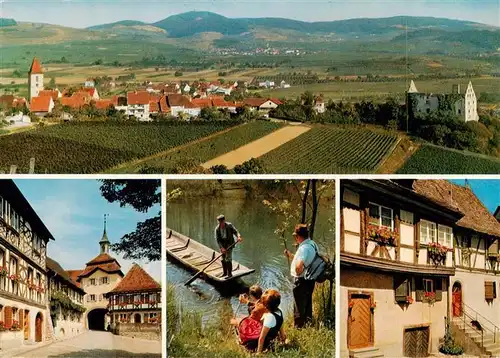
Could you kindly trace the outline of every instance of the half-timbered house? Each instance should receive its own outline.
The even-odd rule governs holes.
[[[450,312],[448,296],[450,277],[454,275],[453,254],[455,223],[464,216],[457,207],[450,203],[438,203],[414,191],[412,187],[414,181],[366,180],[343,180],[341,184],[340,291],[341,308],[340,313],[341,330],[339,343],[342,356],[361,356],[372,357],[383,356],[398,357],[426,356],[429,352],[438,350],[439,340],[445,333],[445,326]]]
[[[109,303],[109,309],[114,326],[120,323],[131,323],[137,325],[155,325],[159,324],[159,320],[161,309],[161,286],[143,269],[139,265],[134,264],[125,277],[108,295]]]
[[[54,240],[53,236],[12,180],[0,180],[0,348],[5,350],[26,343],[41,342],[51,338],[51,328],[47,297],[46,255],[47,245],[50,240]]]
[[[61,267],[59,263],[47,256],[46,262],[48,281],[48,295],[50,310],[55,336],[59,338],[71,337],[79,334],[85,331],[83,316],[85,311],[83,304],[85,292],[77,282],[73,281],[68,273]]]
[[[499,252],[500,224],[476,196],[470,187],[458,185],[445,180],[416,180],[413,185],[415,191],[437,202],[451,202],[465,214],[456,224],[454,239],[454,258],[456,270],[456,274],[451,280],[452,297],[451,302],[453,322],[457,328],[464,329],[466,334],[484,349],[484,353],[496,356],[500,356],[500,256]],[[478,330],[472,321],[477,321],[483,330]]]

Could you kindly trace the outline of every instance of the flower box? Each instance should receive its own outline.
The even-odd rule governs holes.
[[[423,298],[423,302],[428,302],[426,303],[432,304],[436,302],[436,296],[434,292],[425,292]]]
[[[21,279],[20,275],[14,274],[10,275],[7,277],[12,281],[16,282],[20,282],[21,280]]]
[[[393,231],[385,227],[381,227],[374,225],[368,225],[367,233],[368,239],[376,242],[380,245],[384,245],[395,246],[398,236],[398,234],[396,230]]]
[[[8,270],[6,266],[2,267],[0,269],[0,277],[6,277],[8,274]]]
[[[409,305],[410,304],[414,303],[414,301],[412,297],[411,296],[407,296],[406,301]]]
[[[10,331],[20,331],[21,329],[21,328],[18,321],[15,320],[14,319],[10,328]]]
[[[3,321],[0,321],[0,332],[5,331],[9,330],[7,329],[9,328],[5,327],[5,325]]]
[[[433,261],[433,263],[437,265],[442,264],[444,265],[446,260],[447,254],[450,250],[450,249],[445,246],[435,242],[431,242],[427,247],[428,256],[431,261]]]

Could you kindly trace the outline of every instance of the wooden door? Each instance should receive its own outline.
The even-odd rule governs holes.
[[[429,349],[429,342],[430,332],[429,327],[419,327],[417,328],[410,328],[405,330],[404,335],[404,355],[407,357],[427,357]]]
[[[35,324],[35,341],[38,342],[42,342],[43,339],[42,334],[42,330],[43,318],[41,314],[42,313],[38,313],[36,317]]]
[[[452,299],[452,309],[453,315],[454,317],[458,317],[462,316],[462,291],[460,286],[455,286],[454,284],[453,288]]]
[[[24,340],[29,340],[29,310],[24,310],[24,328],[23,326],[24,332]]]
[[[373,344],[373,330],[372,323],[371,300],[370,295],[364,294],[352,294],[349,301],[348,334],[348,345],[350,349],[362,348],[372,346]]]

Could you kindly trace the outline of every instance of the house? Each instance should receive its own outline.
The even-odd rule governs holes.
[[[291,87],[290,84],[286,83],[283,79],[280,83],[280,88],[287,89],[285,88],[289,88]]]
[[[191,85],[190,87],[188,83],[185,83],[182,87],[182,92],[185,93],[189,94],[191,89]]]
[[[78,95],[74,95],[70,97],[64,97],[60,98],[60,102],[63,107],[68,107],[72,109],[79,109],[83,107],[85,105],[89,103],[89,101],[88,97]]]
[[[46,263],[46,256],[48,243],[55,238],[51,233],[12,180],[0,180],[0,327],[0,347],[4,350],[21,346],[49,340],[52,329],[50,314],[48,306]]]
[[[453,259],[454,235],[457,223],[464,215],[456,206],[449,203],[438,203],[414,191],[412,180],[393,181],[389,180],[342,180],[341,185],[340,238],[340,344],[340,355],[357,357],[368,351],[369,356],[406,357],[426,356],[438,349],[440,340],[445,334],[445,324],[450,314],[449,304],[450,286],[455,270]]]
[[[313,108],[316,113],[324,113],[325,111],[325,103],[323,98],[319,97],[318,96],[315,100],[315,103],[314,108]]]
[[[84,86],[86,88],[94,88],[95,86],[95,80],[93,78],[89,78],[85,81]]]
[[[50,303],[52,320],[54,328],[54,333],[57,338],[65,338],[77,335],[81,333],[85,330],[84,321],[83,317],[85,310],[83,303],[85,292],[77,282],[73,281],[70,275],[61,267],[59,263],[47,256],[46,263],[48,282],[48,298]]]
[[[28,81],[29,95],[28,99],[31,104],[32,98],[38,97],[40,91],[44,89],[44,76],[41,65],[39,60],[35,57],[32,62],[30,69],[28,73]]]
[[[109,311],[111,318],[111,327],[112,331],[119,335],[132,336],[135,338],[142,333],[157,333],[157,340],[161,337],[160,319],[161,311],[161,286],[142,268],[138,265],[134,263],[132,267],[120,283],[112,290],[107,295],[109,302]]]
[[[103,234],[101,240],[99,241],[100,253],[94,258],[87,263],[85,269],[77,273],[77,277],[76,281],[85,292],[84,300],[85,314],[85,327],[92,330],[105,330],[112,320],[108,311],[108,302],[105,295],[118,285],[124,276],[118,261],[109,254],[110,241],[109,241],[106,230],[106,222],[105,220]]]
[[[418,193],[425,196],[433,201],[451,203],[464,213],[463,217],[456,222],[456,230],[454,230],[454,257],[456,269],[456,274],[451,279],[450,287],[452,292],[451,304],[453,321],[458,326],[463,327],[462,319],[464,315],[475,317],[486,330],[494,329],[493,325],[500,328],[500,298],[497,293],[500,288],[500,253],[499,249],[500,231],[500,224],[476,196],[468,186],[462,186],[443,180],[417,180],[413,185],[414,190]],[[495,356],[500,355],[500,344],[498,344],[495,351],[488,352]]]
[[[14,114],[10,116],[5,117],[5,120],[8,122],[12,124],[26,123],[31,123],[31,119],[30,116],[23,114],[23,112],[19,112],[16,114]]]
[[[268,99],[264,98],[245,98],[244,101],[244,105],[245,105],[249,107],[253,110],[266,111],[277,108],[277,106],[283,103],[277,99],[269,98]]]
[[[452,111],[460,118],[466,122],[479,120],[477,109],[477,99],[471,82],[470,81],[464,94],[460,90],[460,85],[453,85],[451,94],[442,94],[422,93],[418,91],[415,84],[412,79],[407,94],[407,99],[410,110],[413,114],[420,113],[429,113],[438,110],[440,107],[440,101],[443,106],[445,101],[451,101]]]
[[[98,101],[100,98],[97,88],[83,88],[78,92],[85,92],[89,94],[91,99],[91,100]]]
[[[11,110],[15,108],[21,110],[27,107],[27,103],[25,98],[23,97],[16,97],[13,95],[9,95],[5,94],[0,96],[0,109],[4,111],[6,111]]]
[[[41,97],[33,97],[31,101],[30,108],[30,112],[40,117],[43,117],[52,112],[53,109],[55,104],[51,96],[43,96]]]
[[[106,110],[112,107],[116,107],[118,104],[118,96],[113,96],[113,98],[109,99],[102,99],[95,101],[95,107],[102,110]]]
[[[179,114],[184,114],[190,117],[194,117],[199,115],[201,111],[201,107],[198,107],[194,104],[185,96],[177,94],[172,94],[167,96],[167,102],[171,112],[171,115],[175,117],[179,117]]]
[[[135,91],[133,92],[128,92],[127,97],[127,115],[136,117],[140,121],[150,121],[150,112],[149,108],[150,100],[150,95],[147,91],[143,91],[139,92]]]

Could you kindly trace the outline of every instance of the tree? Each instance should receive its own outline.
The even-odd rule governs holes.
[[[265,170],[261,163],[261,162],[254,158],[251,159],[245,162],[240,165],[236,165],[234,168],[235,173],[238,174],[264,174]]]
[[[226,165],[216,165],[214,166],[213,166],[209,169],[211,170],[213,174],[230,174],[230,172]]]
[[[56,82],[55,77],[51,77],[49,84],[50,88],[55,89],[56,85]]]
[[[161,180],[101,180],[102,183],[100,188],[101,194],[107,201],[111,203],[118,202],[121,207],[130,206],[139,212],[146,213],[151,208],[161,202]],[[161,211],[157,216],[150,218],[138,223],[136,230],[122,237],[118,243],[112,244],[111,248],[116,252],[124,255],[124,259],[146,259],[150,261],[157,261],[161,259]]]

